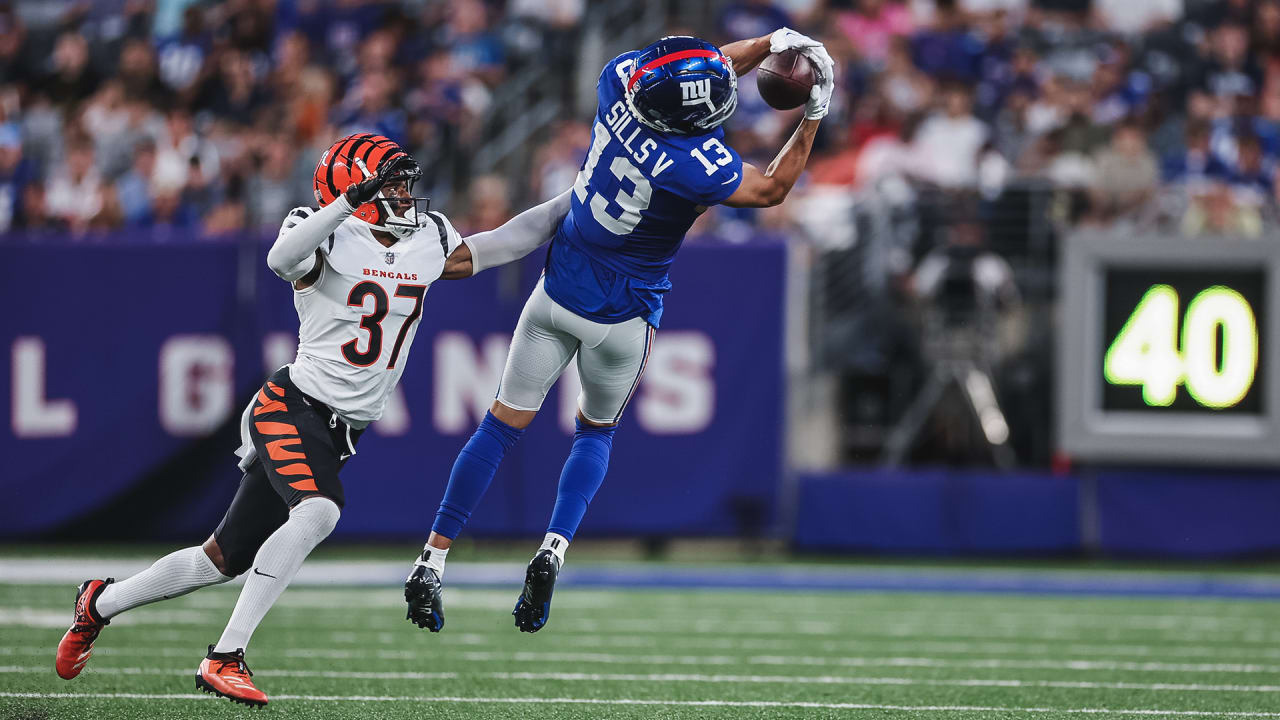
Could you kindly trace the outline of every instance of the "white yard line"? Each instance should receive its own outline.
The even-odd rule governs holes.
[[[981,642],[908,640],[869,641],[865,640],[817,641],[808,638],[782,639],[645,636],[593,637],[561,634],[556,641],[558,645],[591,648],[687,650],[823,651],[869,657],[884,657],[875,650],[886,649],[890,652],[912,651],[923,654],[956,655],[1060,656],[1064,655],[1107,656],[1130,658],[1186,658],[1212,661],[1216,665],[1229,658],[1244,666],[1267,666],[1267,661],[1280,660],[1280,648],[1190,645]],[[310,641],[366,647],[371,644],[398,645],[404,641],[404,632],[372,631],[336,631],[309,635]],[[450,647],[490,645],[493,641],[490,636],[472,632],[447,633],[431,639],[431,643]],[[127,648],[113,648],[109,642],[96,651],[109,654],[190,654],[186,646],[163,647],[140,644]],[[190,636],[172,630],[148,629],[145,641],[182,642]],[[31,646],[0,646],[0,655],[45,654],[50,648]],[[378,657],[371,649],[368,654],[327,645],[317,651],[336,654],[338,658]],[[395,658],[416,656],[412,651],[389,650]],[[296,648],[302,654],[313,652]],[[1042,662],[1031,658],[1027,662]]]
[[[1063,714],[1245,718],[1280,718],[1279,712],[1166,710],[1162,709],[1064,708],[955,705],[892,705],[888,704],[761,701],[567,698],[519,697],[395,696],[273,695],[272,702],[298,700],[316,702],[384,702],[506,704],[702,707],[777,708],[847,710],[871,710],[917,712],[1003,712],[1029,714]],[[183,700],[213,701],[209,696],[195,693],[152,694],[144,693],[62,693],[0,692],[0,697],[35,699],[72,699]]]
[[[917,668],[1052,670],[1083,672],[1115,671],[1165,673],[1193,673],[1280,674],[1280,665],[1248,663],[1185,663],[1117,661],[1082,659],[1048,660],[1022,660],[1002,658],[946,658],[923,656],[886,656],[862,655],[820,656],[798,655],[666,655],[607,653],[462,651],[451,655],[450,661],[489,662],[567,662],[646,665],[723,666],[746,665],[868,668],[886,667]],[[424,659],[427,653],[420,650],[377,650],[292,647],[278,653],[268,650],[265,654],[282,654],[288,657],[337,659]],[[195,657],[200,648],[190,647],[118,648],[106,647],[96,648],[95,653],[104,656],[157,657]],[[30,646],[0,647],[0,656],[43,656],[52,652],[52,647]]]
[[[456,656],[462,659],[480,662],[527,661],[538,662],[573,662],[618,664],[698,665],[788,665],[846,667],[898,666],[903,667],[999,668],[1044,669],[1087,671],[1190,672],[1280,672],[1280,666],[1225,663],[1184,664],[1180,663],[1126,663],[1086,660],[1046,661],[1022,661],[991,658],[957,660],[941,658],[922,657],[802,656],[760,655],[745,656],[715,655],[642,655],[603,653],[532,652],[526,651],[508,652],[464,651]]]
[[[0,607],[0,626],[18,626],[34,628],[65,628],[70,625],[72,618],[71,608],[53,610],[31,607]],[[224,621],[225,613],[214,613],[195,610],[177,609],[170,609],[120,615],[120,624],[153,625],[188,625],[205,624]],[[113,625],[117,622],[113,618]]]
[[[1198,658],[1218,659],[1227,658],[1248,660],[1250,664],[1267,660],[1280,660],[1280,648],[1243,649],[1234,646],[1110,644],[1065,643],[1045,643],[934,641],[894,639],[829,640],[817,642],[809,638],[787,638],[761,639],[653,636],[645,635],[600,637],[560,636],[558,644],[593,648],[608,647],[619,648],[690,649],[775,651],[818,650],[829,652],[865,653],[880,646],[891,646],[894,651],[947,654],[1028,655],[1085,655]],[[333,631],[326,638],[335,643],[366,646],[373,642],[391,645],[401,644],[404,636],[398,632]],[[487,645],[492,640],[479,633],[446,633],[432,639],[433,643],[452,645]]]
[[[962,628],[974,626],[1012,628],[1040,627],[1085,628],[1168,629],[1254,633],[1274,630],[1276,617],[1214,615],[1179,612],[1163,613],[1092,613],[1045,610],[952,610],[869,608],[857,603],[847,614],[851,621],[877,627],[923,627],[933,629]],[[280,607],[300,607],[339,612],[349,608],[400,607],[404,602],[398,588],[311,588],[301,592],[285,593],[276,604]],[[518,591],[514,586],[511,591],[448,587],[444,590],[446,604],[459,611],[504,609],[513,603]],[[736,622],[739,615],[723,603],[707,608],[680,602],[659,602],[651,605],[654,614],[668,620],[715,622]],[[577,588],[557,598],[557,608],[571,608],[580,613],[611,613],[624,602],[625,594],[586,588]],[[224,609],[228,601],[224,593],[193,594],[182,602],[189,607]],[[828,623],[833,615],[830,607],[795,607],[788,605],[787,616],[811,622],[810,615]]]
[[[776,642],[779,636],[797,637],[807,642],[809,638],[820,636],[884,642],[925,636],[951,638],[996,639],[1009,642],[1028,641],[1081,640],[1081,629],[1028,626],[984,627],[980,625],[936,627],[919,624],[892,624],[869,622],[864,625],[823,621],[792,620],[771,623],[727,621],[689,616],[685,618],[628,619],[571,617],[557,621],[557,630],[562,633],[588,633],[601,635],[606,639],[632,633],[653,633],[692,636],[734,634]],[[1126,628],[1118,620],[1117,627],[1097,629],[1113,633],[1143,633],[1142,637],[1155,636],[1174,644],[1195,641],[1229,640],[1233,649],[1258,647],[1264,653],[1280,642],[1280,631],[1217,631],[1187,628],[1167,628],[1154,631]],[[216,624],[224,621],[230,602],[219,603],[217,612],[202,601],[199,609],[148,609],[119,616],[121,624]],[[26,607],[0,607],[0,624],[45,628],[69,625],[70,611]],[[372,630],[391,626],[395,618],[389,613],[352,613],[349,608],[330,608],[336,613],[343,614],[343,624]],[[310,627],[315,623],[314,612],[305,617],[280,616],[273,621],[273,626],[284,629]],[[497,603],[489,598],[484,611],[505,610],[509,602]],[[495,628],[487,635],[507,632],[506,628]],[[397,605],[386,603],[388,611]]]
[[[749,684],[803,684],[893,686],[1033,688],[1108,690],[1132,690],[1170,692],[1217,692],[1272,693],[1280,692],[1280,685],[1260,685],[1153,683],[967,678],[939,679],[900,677],[819,676],[787,675],[723,675],[668,673],[645,674],[623,673],[509,672],[467,673],[471,677],[493,680],[591,682],[635,682]],[[434,680],[457,679],[461,674],[454,672],[301,671],[264,669],[256,672],[257,676],[341,679],[415,680]],[[129,667],[114,667],[92,670],[90,674],[152,676],[188,675],[189,669]],[[50,669],[46,666],[0,666],[0,674],[45,674]]]

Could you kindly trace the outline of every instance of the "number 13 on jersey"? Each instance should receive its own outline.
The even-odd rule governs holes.
[[[629,159],[619,154],[612,159],[609,170],[619,182],[619,188],[612,201],[623,210],[617,217],[609,212],[609,202],[598,192],[593,192],[588,202],[588,183],[612,137],[603,124],[596,122],[593,131],[593,141],[587,158],[574,183],[573,190],[579,201],[590,206],[594,218],[606,229],[616,235],[626,235],[632,232],[641,220],[641,212],[649,207],[652,195],[652,184]],[[635,187],[630,193],[620,183],[625,179],[629,180]]]

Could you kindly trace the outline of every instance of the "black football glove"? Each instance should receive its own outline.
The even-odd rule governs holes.
[[[385,185],[408,179],[413,175],[412,171],[413,161],[405,156],[395,161],[385,163],[380,167],[378,173],[358,183],[352,185],[345,191],[344,195],[349,203],[354,207],[370,202]],[[359,168],[367,171],[361,162]]]
[[[441,594],[442,583],[436,571],[419,562],[415,564],[405,584],[405,596],[408,606],[406,619],[421,628],[427,629],[432,632],[440,632],[444,624],[444,617]]]

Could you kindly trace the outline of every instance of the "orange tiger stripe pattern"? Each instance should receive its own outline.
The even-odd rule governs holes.
[[[305,476],[288,483],[289,486],[302,491],[318,491],[310,466],[305,462],[306,456],[302,449],[302,440],[295,425],[283,422],[255,421],[255,427],[261,435],[282,436],[266,443],[267,457],[274,462],[297,461],[274,468],[277,473],[284,476]],[[287,407],[283,400],[284,390],[272,382],[267,382],[266,386],[259,392],[257,398],[258,404],[254,409],[253,416],[287,411]]]
[[[280,400],[271,399],[265,392],[265,390],[260,390],[258,396],[259,406],[254,409],[254,416],[271,412],[283,411],[287,409],[285,403]]]
[[[255,423],[255,428],[264,435],[298,435],[298,431],[294,425],[286,423],[260,421]]]
[[[301,445],[301,438],[294,437],[270,441],[266,445],[268,452],[268,456],[273,460],[279,461],[292,460],[305,460],[305,453],[298,451],[288,450],[286,446]]]

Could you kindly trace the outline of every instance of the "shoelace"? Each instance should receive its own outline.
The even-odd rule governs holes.
[[[254,675],[243,659],[235,658],[217,661],[221,663],[215,673],[221,675],[228,669],[228,666],[234,666],[236,672],[250,676]]]

